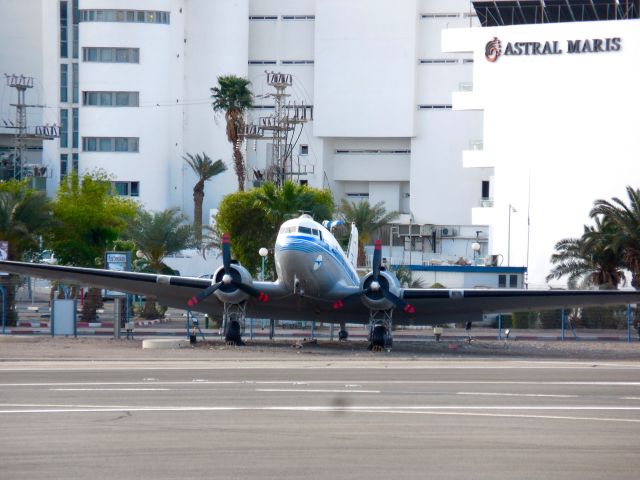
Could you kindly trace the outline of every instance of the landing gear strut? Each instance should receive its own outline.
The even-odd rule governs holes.
[[[339,341],[346,341],[348,338],[348,332],[346,329],[346,327],[345,322],[341,322],[340,325],[340,330],[338,334],[338,337]]]
[[[393,309],[387,310],[371,310],[369,318],[369,349],[375,352],[379,352],[385,350],[390,351],[393,343],[392,332],[392,319]]]
[[[244,345],[242,338],[242,326],[244,325],[245,317],[245,310],[246,304],[243,302],[239,304],[224,304],[223,317],[222,333],[224,336],[226,344],[239,346]]]

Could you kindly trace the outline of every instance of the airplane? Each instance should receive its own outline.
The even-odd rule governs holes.
[[[306,214],[282,223],[277,236],[274,251],[277,281],[256,281],[245,267],[232,260],[230,238],[225,234],[222,238],[222,264],[209,279],[10,261],[0,261],[0,271],[25,275],[80,285],[88,285],[140,295],[154,295],[162,305],[214,315],[222,315],[226,343],[242,345],[242,326],[246,317],[280,320],[314,321],[340,324],[339,339],[347,339],[346,323],[361,323],[369,326],[369,348],[375,350],[391,349],[392,343],[392,324],[413,325],[432,325],[481,321],[483,314],[538,310],[592,305],[640,303],[640,291],[592,290],[453,289],[403,288],[394,273],[382,267],[381,241],[375,241],[372,269],[360,278],[356,270],[357,230],[352,229],[352,237],[346,254],[330,230]]]

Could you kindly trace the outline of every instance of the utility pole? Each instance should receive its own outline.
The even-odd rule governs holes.
[[[13,157],[10,165],[6,164],[6,158],[2,163],[3,170],[11,169],[11,178],[20,180],[26,176],[46,176],[46,166],[35,167],[31,170],[25,168],[25,152],[28,140],[50,140],[59,136],[59,127],[55,125],[35,126],[35,133],[28,133],[27,118],[27,108],[43,108],[43,105],[32,105],[26,104],[26,90],[33,87],[34,78],[28,76],[12,74],[5,74],[6,82],[7,86],[17,89],[17,103],[9,105],[16,107],[16,117],[15,122],[3,119],[3,128],[14,129],[14,146]]]
[[[252,123],[245,126],[244,139],[257,141],[270,138],[272,142],[271,154],[268,161],[263,175],[266,180],[274,182],[278,187],[282,186],[287,179],[292,179],[296,176],[303,176],[309,172],[301,170],[299,163],[295,169],[292,152],[297,140],[293,138],[295,136],[296,128],[313,119],[313,106],[294,103],[286,103],[286,98],[290,96],[286,91],[293,85],[293,79],[291,74],[272,72],[266,71],[267,83],[275,89],[275,93],[269,93],[264,96],[274,98],[274,114],[267,117],[260,117],[257,124]],[[271,136],[266,138],[265,133],[271,131]]]

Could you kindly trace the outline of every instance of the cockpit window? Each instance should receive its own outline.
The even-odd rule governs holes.
[[[298,228],[299,233],[313,234],[311,228],[300,226]]]

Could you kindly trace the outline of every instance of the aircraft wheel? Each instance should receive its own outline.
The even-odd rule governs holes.
[[[386,334],[386,328],[382,325],[376,325],[371,333],[369,349],[375,352],[381,351],[385,348]]]
[[[344,330],[340,330],[338,334],[338,337],[340,341],[346,341],[348,338],[348,331]]]
[[[227,333],[225,339],[226,345],[234,345],[239,346],[243,345],[241,334],[241,330],[240,325],[238,321],[231,321],[229,324]]]

